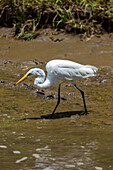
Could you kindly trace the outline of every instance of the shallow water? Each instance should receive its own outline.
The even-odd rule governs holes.
[[[1,96],[0,115],[0,159],[1,169],[22,169],[20,170],[43,169],[47,170],[56,169],[74,169],[81,170],[94,169],[98,170],[113,169],[113,143],[112,145],[113,137],[113,88],[112,90],[113,82],[112,78],[113,74],[113,34],[108,35],[104,35],[99,38],[95,37],[86,42],[87,41],[82,41],[77,37],[61,34],[60,35],[40,36],[35,40],[28,42],[19,41],[12,38],[0,38],[0,66],[1,70],[0,75],[0,92]],[[57,88],[55,87],[51,89],[37,92],[37,90],[33,85],[34,78],[29,79],[16,87],[14,85],[29,68],[38,67],[45,69],[46,62],[54,58],[69,59],[84,64],[91,64],[100,68],[96,77],[77,81],[77,85],[84,90],[86,97],[86,101],[89,113],[87,116],[78,115],[83,112],[83,106],[80,93],[71,85],[67,84],[62,84],[61,95],[62,99],[61,102],[52,121],[49,117],[57,101]],[[61,41],[52,41],[60,38]]]

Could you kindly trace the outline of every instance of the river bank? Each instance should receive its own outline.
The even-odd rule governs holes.
[[[67,1],[59,0],[48,0],[50,1],[42,0],[37,0],[29,1],[31,0],[24,1],[26,0],[18,1],[8,1],[2,0],[4,1],[0,1],[0,26],[4,27],[13,27],[14,32],[14,36],[26,40],[30,40],[35,38],[39,35],[40,31],[40,29],[50,28],[59,31],[63,31],[67,33],[69,33],[80,34],[85,37],[89,37],[92,35],[96,35],[101,34],[107,32],[113,32],[113,1],[111,0],[108,1],[104,0],[86,0],[88,1],[82,0],[77,0],[76,2],[73,0],[65,0]]]

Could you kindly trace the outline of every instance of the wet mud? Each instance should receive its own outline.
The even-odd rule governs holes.
[[[47,170],[62,169],[84,169],[82,170],[90,169],[95,170],[113,169],[113,163],[112,159],[113,155],[113,147],[112,143],[113,139],[113,61],[113,34],[108,34],[93,38],[86,41],[82,40],[78,37],[74,37],[70,35],[59,34],[57,35],[52,34],[50,35],[45,34],[30,42],[20,41],[7,37],[1,37],[0,41],[0,101],[0,157],[1,169],[20,169],[24,170],[33,169],[43,169]],[[57,101],[57,87],[41,90],[33,86],[34,78],[28,79],[15,87],[14,85],[30,68],[37,67],[44,69],[47,62],[53,59],[67,59],[84,64],[96,65],[99,69],[97,76],[86,79],[77,80],[76,84],[85,92],[87,108],[89,113],[88,115],[82,115],[84,110],[81,95],[70,83],[63,83],[61,86],[61,102],[52,120],[50,119],[50,115],[52,112]]]

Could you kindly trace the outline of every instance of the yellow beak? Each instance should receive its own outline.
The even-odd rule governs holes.
[[[15,86],[27,78],[27,77],[30,73],[26,74],[24,74],[26,75],[22,77],[15,85]]]

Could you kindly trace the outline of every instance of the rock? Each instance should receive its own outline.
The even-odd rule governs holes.
[[[28,159],[28,157],[24,157],[16,161],[16,163],[19,163]]]
[[[8,147],[4,145],[0,145],[0,148],[5,149]]]
[[[33,154],[31,155],[37,159],[40,158],[40,155],[38,154]]]
[[[22,152],[18,151],[13,151],[14,154],[20,154]]]

